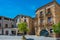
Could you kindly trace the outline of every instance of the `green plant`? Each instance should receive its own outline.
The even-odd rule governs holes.
[[[60,32],[60,22],[56,24],[54,24],[53,23],[52,28],[55,33],[59,34]]]
[[[24,33],[25,32],[29,31],[28,30],[27,23],[26,22],[22,22],[18,24],[18,30],[23,33],[23,40],[25,40],[26,39]]]

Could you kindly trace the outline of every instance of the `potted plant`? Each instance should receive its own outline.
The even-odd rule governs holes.
[[[29,31],[28,30],[27,25],[27,23],[23,22],[21,23],[19,23],[18,26],[18,30],[23,33],[22,40],[26,40],[24,33],[25,32]]]
[[[53,23],[52,28],[55,34],[56,39],[57,38],[60,38],[60,22],[56,24],[54,24]]]

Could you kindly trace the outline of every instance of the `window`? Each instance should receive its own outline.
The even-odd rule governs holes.
[[[6,35],[8,35],[8,31],[6,31]]]
[[[12,25],[12,28],[14,28],[14,25]]]
[[[27,16],[23,17],[26,18],[26,17]]]
[[[47,13],[51,13],[50,7],[47,11],[49,12]]]
[[[40,14],[41,16],[43,13],[43,11],[41,11]]]
[[[51,22],[52,18],[50,17],[48,17],[48,22]]]
[[[16,35],[16,31],[11,31],[12,35]]]
[[[24,22],[26,22],[26,19],[24,19]]]
[[[5,28],[8,28],[8,24],[5,24]]]
[[[17,24],[17,19],[15,19],[15,20]]]
[[[2,19],[0,16],[0,21]]]
[[[1,28],[1,24],[0,22],[0,26]]]
[[[50,29],[50,33],[54,32],[52,31],[54,30]]]

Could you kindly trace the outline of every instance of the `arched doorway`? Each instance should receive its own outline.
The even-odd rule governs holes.
[[[16,31],[11,31],[12,36],[13,35],[16,35]]]
[[[25,31],[24,34],[25,35],[28,33]]]
[[[8,35],[8,31],[6,31],[6,35]]]
[[[40,36],[49,36],[49,32],[46,30],[41,30],[40,32]]]

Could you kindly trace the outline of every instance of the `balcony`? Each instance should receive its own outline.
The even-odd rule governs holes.
[[[48,21],[47,26],[52,26],[53,24],[53,22],[49,22]]]
[[[8,27],[3,27],[6,28],[10,28]]]
[[[16,27],[8,27],[11,28],[18,28]]]
[[[40,23],[40,27],[44,27],[44,24],[42,23]]]
[[[44,26],[44,19],[40,19],[40,26]]]
[[[46,16],[51,17],[52,15],[51,11],[50,13],[49,11],[47,14],[46,12]]]
[[[40,13],[40,16],[38,17],[43,18],[45,16],[42,14],[44,14],[42,10]]]
[[[44,16],[42,13],[39,17],[39,18],[43,18]]]

